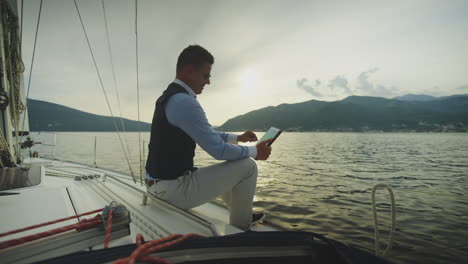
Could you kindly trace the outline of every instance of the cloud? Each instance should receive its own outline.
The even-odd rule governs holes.
[[[369,80],[370,75],[378,70],[377,68],[374,68],[370,70],[365,72],[360,73],[357,79],[357,84],[356,89],[359,90],[363,91],[367,93],[374,93],[375,91],[374,84],[372,84]]]
[[[464,86],[460,86],[455,89],[457,90],[468,90],[468,85],[462,85]]]
[[[357,77],[355,82],[351,81],[351,82],[343,75],[337,75],[332,79],[328,81],[326,87],[320,87],[322,83],[319,79],[316,80],[314,85],[308,85],[306,77],[297,81],[297,86],[301,89],[303,89],[312,95],[318,97],[338,98],[355,94],[356,95],[383,97],[390,98],[399,95],[401,91],[396,86],[386,86],[382,84],[371,81],[371,76],[379,70],[376,67],[360,73]],[[459,89],[468,89],[468,85],[459,87]],[[318,92],[319,88],[320,88],[320,92]]]
[[[332,90],[336,89],[334,88],[339,88],[343,89],[345,93],[349,95],[352,94],[351,90],[350,90],[348,81],[344,76],[338,75],[333,79],[329,81],[328,87]]]
[[[367,71],[363,72],[358,75],[356,87],[356,92],[371,96],[388,97],[392,97],[398,94],[398,90],[395,86],[388,87],[381,84],[377,84],[370,81],[369,79],[371,75],[378,71],[378,68],[374,68]]]
[[[305,78],[301,78],[303,79],[297,81],[297,84],[298,88],[303,89],[307,92],[316,97],[322,97],[322,94],[315,90],[321,85],[321,81],[316,79],[314,87],[311,86],[306,84],[307,81],[309,81]]]

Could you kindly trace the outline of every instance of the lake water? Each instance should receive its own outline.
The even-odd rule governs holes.
[[[291,229],[316,232],[367,249],[373,249],[374,245],[371,203],[371,189],[375,184],[384,183],[392,187],[396,200],[397,221],[393,248],[388,258],[397,263],[468,263],[468,133],[451,134],[413,133],[283,133],[273,146],[273,152],[268,162],[258,161],[259,173],[258,185],[254,205],[256,209],[266,211],[268,219]],[[94,163],[94,141],[97,137],[97,149],[96,162],[98,166],[129,173],[128,167],[117,133],[56,133],[56,158],[88,164]],[[382,240],[386,242],[390,223],[390,202],[388,192],[382,189],[377,192],[378,213]],[[129,148],[128,155],[134,172],[139,172],[138,133],[124,133],[122,137],[124,146]],[[219,163],[197,147],[195,164],[199,167]],[[53,133],[33,133],[33,139],[48,144],[53,144]],[[35,149],[44,157],[52,157],[53,147],[39,144]],[[147,145],[150,133],[141,133],[141,140]],[[381,244],[385,249],[386,243]]]

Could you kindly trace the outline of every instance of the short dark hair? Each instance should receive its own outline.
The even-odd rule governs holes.
[[[214,58],[211,53],[210,53],[204,48],[198,45],[190,45],[182,51],[178,58],[177,62],[176,71],[179,72],[184,66],[189,65],[195,65],[193,66],[198,67],[201,66],[204,62],[212,64],[214,63]]]

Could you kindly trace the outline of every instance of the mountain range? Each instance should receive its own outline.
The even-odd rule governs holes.
[[[463,132],[468,131],[468,95],[456,95],[441,97],[409,94],[404,96],[388,99],[379,97],[351,96],[342,100],[330,102],[312,100],[299,103],[265,107],[230,119],[216,129],[223,131],[243,131],[248,129],[260,131],[264,131],[273,126],[277,127],[286,131],[343,131],[352,132],[381,131],[421,131],[444,132]],[[31,131],[115,131],[114,121],[112,117],[92,114],[57,104],[32,99],[28,99],[28,112]],[[122,120],[126,131],[149,131],[152,124],[125,119],[115,118],[117,126],[122,132]]]
[[[444,97],[435,97],[424,95],[405,95],[405,96],[389,99],[379,97],[351,96],[339,101],[328,102],[313,100],[292,104],[284,104],[262,108],[230,119],[217,129],[224,131],[242,131],[247,129],[260,130],[265,130],[272,126],[288,131],[343,131],[354,132],[377,131],[418,131],[451,132],[468,131],[468,95],[456,95]]]
[[[28,111],[30,131],[111,131],[115,131],[114,121],[112,117],[93,114],[85,112],[57,104],[33,99],[28,99]],[[126,131],[150,131],[151,124],[127,119],[122,119],[116,116],[115,120],[119,131],[122,131],[122,120]]]

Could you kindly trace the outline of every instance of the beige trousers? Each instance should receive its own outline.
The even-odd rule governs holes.
[[[246,158],[240,160],[223,162],[218,164],[201,168],[193,172],[187,172],[182,176],[174,180],[166,180],[160,181],[148,188],[148,191],[176,206],[183,209],[188,209],[193,208],[208,202],[220,196],[229,208],[230,214],[230,224],[240,229],[245,230],[249,228],[252,218],[252,205],[255,192],[258,172],[256,162],[250,158]]]

